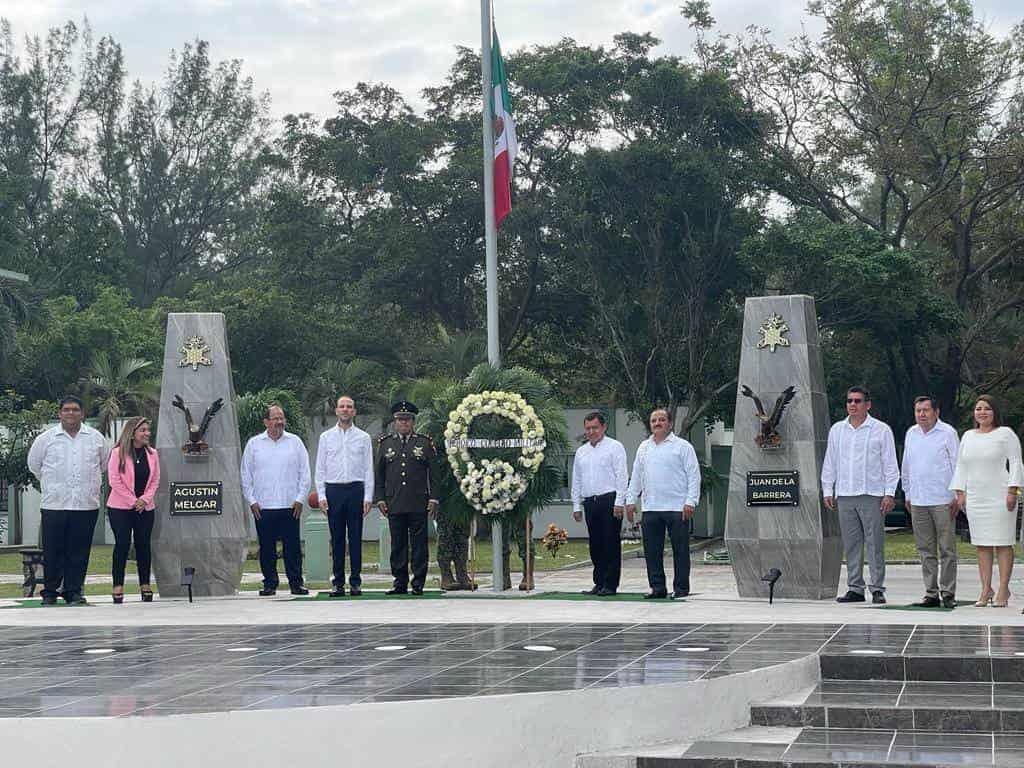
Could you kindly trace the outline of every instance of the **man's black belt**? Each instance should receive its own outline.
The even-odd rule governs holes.
[[[325,487],[345,488],[349,488],[357,486],[363,486],[365,482],[361,481],[352,481],[354,482],[342,483],[331,483],[329,482],[325,483]]]
[[[603,494],[584,497],[583,500],[584,502],[588,502],[606,498],[606,497],[611,496],[615,497],[616,492],[612,491]]]

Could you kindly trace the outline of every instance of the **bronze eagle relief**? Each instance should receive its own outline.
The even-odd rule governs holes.
[[[182,452],[187,456],[209,456],[209,446],[205,439],[205,435],[214,416],[223,407],[223,398],[218,398],[207,408],[200,423],[196,425],[190,410],[186,405],[181,396],[176,394],[172,401],[172,406],[182,411],[184,415],[188,432],[188,441],[182,447]]]
[[[778,427],[788,404],[792,401],[796,393],[795,386],[788,386],[778,397],[770,414],[766,412],[761,399],[747,385],[742,385],[741,394],[752,399],[755,405],[757,417],[760,423],[760,430],[753,440],[763,450],[770,450],[780,448],[782,439],[778,431]]]

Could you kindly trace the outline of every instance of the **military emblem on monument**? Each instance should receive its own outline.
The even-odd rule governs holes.
[[[777,347],[790,347],[790,341],[784,336],[790,330],[783,318],[776,313],[772,313],[762,324],[758,330],[761,335],[761,339],[757,342],[757,348],[760,349],[768,348],[769,352],[775,352]]]
[[[214,416],[223,406],[223,398],[219,398],[208,407],[200,423],[196,425],[189,408],[185,404],[180,395],[175,395],[171,405],[184,413],[189,437],[188,442],[182,446],[182,452],[186,457],[195,460],[205,460],[209,455],[209,446],[204,438],[207,430]]]
[[[787,405],[791,402],[796,393],[795,387],[789,386],[778,397],[772,410],[771,414],[766,413],[761,399],[746,385],[742,385],[741,392],[744,396],[752,399],[756,408],[756,415],[760,423],[760,431],[755,437],[755,443],[763,450],[777,449],[781,446],[782,440],[777,430]]]
[[[183,357],[178,363],[178,367],[186,367],[191,366],[194,371],[198,371],[198,366],[211,366],[212,362],[209,356],[211,349],[204,341],[201,335],[193,335],[187,339],[179,351]]]

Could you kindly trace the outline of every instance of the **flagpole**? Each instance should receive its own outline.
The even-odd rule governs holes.
[[[491,0],[481,0],[481,30],[483,161],[484,171],[483,180],[486,262],[486,309],[488,362],[495,367],[500,367],[501,363],[498,327],[497,240],[494,194],[494,152],[493,119],[491,101],[493,92],[491,55],[492,33]],[[503,592],[504,573],[502,524],[496,516],[492,521],[492,591]]]

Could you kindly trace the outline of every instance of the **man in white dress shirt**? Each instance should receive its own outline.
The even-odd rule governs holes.
[[[44,588],[41,594],[43,605],[54,605],[59,595],[69,604],[87,604],[83,593],[93,534],[97,521],[100,502],[101,476],[106,466],[110,448],[101,433],[83,423],[84,413],[82,401],[75,396],[67,396],[60,400],[59,424],[39,434],[32,443],[27,460],[28,468],[41,483],[41,532],[44,567]]]
[[[337,425],[325,431],[319,438],[315,479],[320,508],[327,514],[332,540],[333,590],[330,597],[345,596],[345,556],[347,535],[350,566],[350,591],[352,596],[361,595],[361,550],[363,519],[370,511],[374,490],[373,446],[369,435],[354,425],[356,410],[353,398],[343,394],[336,402]]]
[[[865,584],[863,576],[863,563],[865,544],[870,568],[871,583],[867,586],[872,593],[874,603],[885,603],[885,586],[884,519],[894,506],[894,495],[900,479],[893,434],[889,426],[869,416],[871,401],[869,392],[864,387],[853,387],[847,391],[846,404],[848,417],[831,427],[821,474],[822,490],[826,507],[830,510],[837,510],[847,563],[848,591],[836,601],[843,603],[865,601]]]
[[[573,463],[572,488],[573,517],[578,522],[585,518],[588,531],[589,548],[593,569],[594,587],[584,593],[602,596],[616,595],[621,575],[621,547],[620,540],[628,476],[626,451],[621,443],[605,434],[607,428],[605,415],[595,410],[584,417],[584,431],[587,441],[576,450]]]
[[[701,473],[693,445],[673,433],[671,417],[666,409],[655,409],[649,417],[651,436],[638,447],[626,499],[626,515],[632,521],[637,498],[643,498],[641,525],[645,557],[651,591],[645,599],[668,597],[663,559],[664,542],[666,530],[672,546],[674,566],[673,598],[685,598],[690,592],[690,560],[689,545],[690,523],[700,497]]]
[[[306,595],[310,592],[303,586],[300,522],[303,506],[310,487],[311,477],[308,454],[302,441],[298,436],[286,431],[286,417],[279,403],[270,403],[264,415],[265,432],[250,438],[244,449],[241,470],[242,491],[254,516],[259,543],[259,557],[263,580],[260,596],[274,596],[279,583],[276,548],[277,539],[282,541],[284,563],[291,594]]]
[[[926,595],[916,606],[956,608],[957,554],[955,535],[955,520],[958,508],[955,494],[949,489],[954,473],[960,446],[956,430],[940,419],[940,410],[934,397],[921,395],[914,400],[915,424],[906,433],[901,476],[906,505],[911,514],[915,542],[922,561],[922,572]]]

